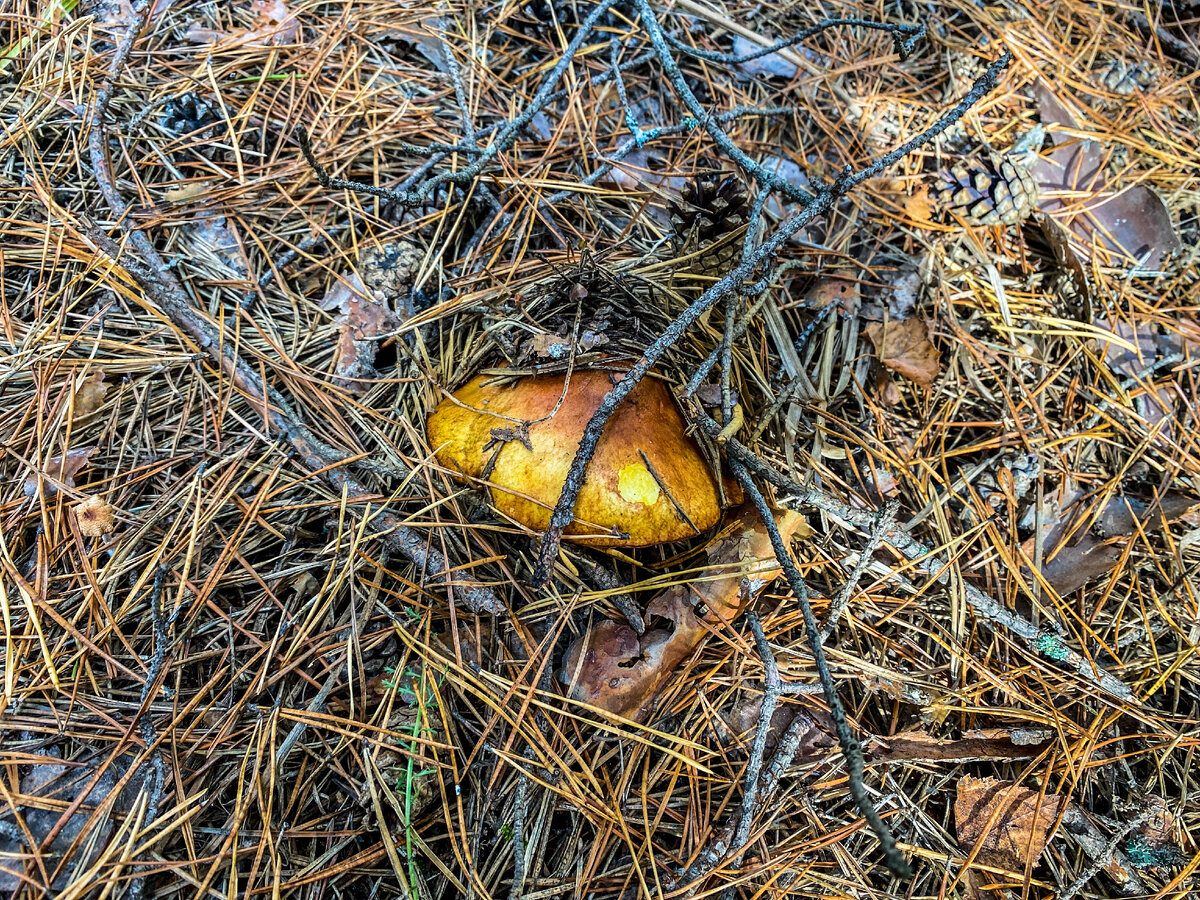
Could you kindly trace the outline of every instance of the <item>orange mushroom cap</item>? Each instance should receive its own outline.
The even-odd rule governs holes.
[[[435,408],[427,420],[428,437],[440,464],[477,479],[490,469],[488,480],[495,509],[532,530],[545,531],[588,420],[621,374],[591,370],[573,372],[564,397],[565,375],[506,377],[478,375]],[[579,493],[574,520],[565,535],[585,545],[638,547],[689,538],[716,524],[720,517],[720,496],[713,471],[686,430],[686,424],[669,389],[654,377],[646,377],[633,389],[605,427]],[[492,429],[514,428],[528,421],[528,448],[520,438],[499,442]]]

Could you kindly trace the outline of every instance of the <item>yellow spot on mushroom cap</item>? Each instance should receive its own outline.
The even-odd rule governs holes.
[[[660,493],[659,485],[645,465],[637,463],[624,466],[620,471],[618,483],[619,494],[629,503],[652,504],[658,500]]]

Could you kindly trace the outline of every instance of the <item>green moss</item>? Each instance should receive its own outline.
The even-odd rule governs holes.
[[[1151,843],[1141,836],[1133,836],[1126,841],[1123,849],[1125,854],[1133,865],[1138,869],[1177,865],[1183,860],[1178,848],[1170,844],[1161,844]]]
[[[1066,658],[1069,654],[1068,648],[1057,635],[1051,632],[1044,632],[1038,636],[1034,643],[1034,648],[1043,655],[1055,661],[1060,661]]]

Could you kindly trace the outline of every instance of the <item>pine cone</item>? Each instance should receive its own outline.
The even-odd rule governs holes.
[[[745,224],[747,199],[744,187],[736,175],[728,175],[722,178],[718,175],[701,175],[686,183],[681,190],[679,202],[671,202],[668,207],[669,216],[677,237],[686,238],[694,228],[699,241],[712,241]]]
[[[743,228],[747,222],[747,195],[743,185],[737,175],[727,175],[723,177],[719,174],[699,175],[684,185],[680,192],[679,201],[668,203],[668,214],[675,233],[677,245],[685,252],[701,251]],[[726,269],[740,248],[736,242],[727,242],[710,255],[701,253],[693,267],[703,275]]]
[[[1026,168],[1005,155],[967,165],[960,163],[940,173],[937,193],[943,208],[954,212],[976,225],[1014,225],[1022,221],[1036,208],[1038,199],[1038,186]]]
[[[201,137],[206,139],[214,137],[216,133],[216,127],[222,120],[217,110],[206,100],[189,91],[166,102],[161,123],[164,128],[175,135],[189,134],[205,129]]]
[[[945,100],[949,102],[956,102],[973,87],[974,83],[986,70],[988,61],[970,52],[961,50],[952,50],[947,52],[946,63],[948,73]]]
[[[1098,79],[1101,85],[1110,92],[1120,95],[1129,95],[1137,91],[1148,91],[1155,86],[1161,74],[1149,64],[1127,62],[1122,58],[1116,57],[1098,71]]]

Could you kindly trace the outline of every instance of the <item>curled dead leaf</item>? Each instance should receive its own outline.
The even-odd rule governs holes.
[[[966,775],[958,782],[955,806],[955,825],[960,847],[966,850],[979,846],[978,857],[981,861],[1011,869],[1021,870],[1040,857],[1055,829],[1064,800],[1061,796],[1048,793],[1039,797],[1039,792],[1013,783],[991,778],[979,779]]]
[[[884,365],[920,385],[927,387],[933,383],[940,371],[940,354],[931,342],[929,325],[924,319],[913,317],[902,321],[872,322],[866,326],[865,333],[875,347],[880,360]]]
[[[1070,233],[1047,213],[1039,209],[1033,213],[1033,220],[1040,228],[1058,265],[1069,277],[1075,294],[1078,298],[1080,310],[1076,317],[1080,321],[1091,322],[1091,290],[1086,271],[1079,255],[1072,249]]]
[[[252,43],[257,45],[288,44],[296,42],[300,35],[300,24],[295,12],[289,9],[284,0],[252,0],[250,10],[255,16],[254,26],[248,33]]]
[[[290,10],[284,0],[252,0],[249,10],[254,17],[254,22],[250,28],[236,32],[230,32],[219,29],[208,28],[199,22],[193,22],[184,33],[184,39],[198,43],[218,43],[235,40],[248,46],[257,47],[295,43],[299,39],[301,26],[296,13]]]
[[[36,471],[27,476],[23,486],[24,495],[31,497],[36,496],[40,480],[44,486],[45,497],[53,496],[63,487],[70,489],[75,487],[75,476],[87,465],[96,448],[86,448],[78,450],[70,450],[64,455],[51,458],[44,469],[42,479]]]
[[[774,748],[786,730],[800,728],[800,736],[795,756],[798,761],[826,756],[830,749],[837,746],[835,727],[828,713],[813,706],[808,708],[798,703],[780,704],[773,712],[765,746],[768,751]],[[762,698],[760,694],[742,700],[721,711],[713,723],[713,733],[719,745],[729,748],[740,743],[744,749],[752,739],[760,717]]]
[[[1156,323],[1135,319],[1131,321],[1120,319],[1110,323],[1108,319],[1098,318],[1094,323],[1101,328],[1110,329],[1115,339],[1097,338],[1103,349],[1104,361],[1112,371],[1128,380],[1128,391],[1135,410],[1148,429],[1153,428],[1166,418],[1156,440],[1166,446],[1174,436],[1174,421],[1177,403],[1175,390],[1168,386],[1156,386],[1149,383],[1148,373],[1157,360],[1177,355],[1187,364],[1196,357],[1195,352],[1179,334],[1161,332]]]
[[[772,77],[788,80],[794,78],[798,70],[797,66],[780,53],[777,52],[754,58],[738,64],[739,69],[751,76]],[[734,34],[733,53],[737,56],[751,56],[762,49],[759,44],[740,34]]]
[[[647,621],[665,620],[666,626],[649,628],[640,638],[627,624],[605,621],[577,639],[568,649],[561,676],[573,698],[635,720],[643,720],[651,713],[656,695],[712,630],[728,626],[780,572],[765,527],[755,510],[747,504],[707,551],[711,568],[730,573],[669,588],[652,599],[646,607]],[[805,525],[802,517],[790,511],[776,515],[776,523],[786,543]]]

